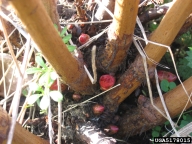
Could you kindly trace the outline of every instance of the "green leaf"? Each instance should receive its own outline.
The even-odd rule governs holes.
[[[162,138],[165,134],[166,136],[166,132],[161,132],[161,133]]]
[[[48,84],[49,89],[50,88],[52,84],[53,84],[55,80],[50,79],[49,83]]]
[[[185,58],[188,62],[188,63],[192,62],[192,55],[191,57],[189,56],[185,57]]]
[[[30,68],[29,67],[26,71],[27,74],[31,74],[40,72],[44,71],[40,68],[34,67]]]
[[[146,92],[143,90],[142,89],[142,94],[145,96],[147,96]]]
[[[181,128],[188,124],[190,122],[183,120],[182,120],[180,125],[180,129]]]
[[[73,35],[69,34],[67,35],[62,39],[65,44],[68,43],[69,39],[70,40],[72,36]]]
[[[25,96],[29,95],[28,94],[28,90],[26,88],[22,90],[22,94]]]
[[[58,27],[55,23],[54,26],[55,28],[58,32]]]
[[[154,128],[155,130],[160,132],[161,128],[160,126],[157,126]]]
[[[35,60],[37,64],[44,68],[48,68],[47,67],[42,57],[38,55],[36,55]]]
[[[71,52],[73,52],[76,48],[76,46],[68,45],[67,46],[68,50]]]
[[[58,74],[54,71],[50,73],[50,77],[53,81],[57,79],[58,78]]]
[[[41,98],[42,94],[34,94],[30,96],[29,96],[27,100],[29,100],[26,102],[30,105],[34,104],[37,100],[37,98],[38,100],[40,96]]]
[[[153,130],[152,133],[152,137],[159,137],[160,134],[159,131],[157,131]]]
[[[188,46],[188,47],[192,45],[192,36],[190,31],[187,31],[187,32],[180,36],[178,40],[180,40],[178,42],[182,45]]]
[[[169,87],[168,89],[169,85],[169,82],[166,80],[162,80],[160,84],[160,86],[162,90],[162,91],[167,92],[169,91]]]
[[[45,86],[46,82],[47,84],[48,77],[50,73],[48,72],[44,73],[39,79],[39,85],[41,86]]]
[[[40,107],[40,99],[36,99],[38,100],[36,102],[39,107]]]
[[[182,116],[183,120],[186,120],[187,117],[186,114],[183,114]]]
[[[49,104],[49,97],[46,95],[44,95],[41,100],[40,103],[40,107],[42,110],[46,110],[48,108]]]
[[[190,59],[192,56],[192,51],[186,51],[186,52]]]
[[[192,51],[192,47],[188,47],[190,51]]]
[[[54,26],[59,35],[60,35],[60,33],[58,29],[58,27],[55,23]]]
[[[164,0],[164,3],[168,3],[173,1],[172,0]]]
[[[149,29],[151,32],[155,30],[155,28],[156,30],[158,26],[157,22],[153,21],[149,23]]]
[[[41,91],[43,91],[42,87],[38,84],[34,82],[33,82],[29,84],[29,89],[34,92],[37,91],[43,92]]]
[[[50,91],[49,94],[52,99],[56,102],[61,102],[63,99],[63,95],[58,91]]]
[[[164,79],[164,80],[161,81],[161,84],[167,87],[169,86],[169,82],[168,81]]]
[[[171,122],[167,121],[163,124],[165,125],[169,125],[170,123]]]
[[[47,110],[40,110],[40,113],[41,115],[47,113]]]
[[[66,34],[67,28],[68,27],[64,27],[61,32],[60,35],[60,37],[64,37],[65,32]]]
[[[189,122],[191,122],[192,120],[192,116],[188,114],[186,114],[186,119],[185,120]]]
[[[174,89],[176,86],[175,82],[170,82],[169,85],[170,90]]]
[[[179,74],[182,78],[184,80],[188,79],[191,75],[192,77],[192,68],[188,66],[187,67],[188,61],[186,58],[182,58],[180,59],[179,60],[177,64],[178,72]]]
[[[188,62],[187,66],[191,68],[192,68],[192,60]]]

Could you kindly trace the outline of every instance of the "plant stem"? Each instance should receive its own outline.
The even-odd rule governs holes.
[[[84,95],[85,94],[92,94],[94,93],[94,89],[84,70],[83,65],[83,60],[81,55],[79,51],[79,57],[76,57],[71,54],[68,50],[66,46],[63,42],[58,33],[54,27],[41,1],[37,0],[27,0],[29,1],[13,0],[15,1],[10,1],[11,6],[12,5],[16,12],[19,16],[26,29],[30,34],[33,39],[38,46],[42,53],[49,62],[57,72],[64,82],[69,85],[72,89]]]

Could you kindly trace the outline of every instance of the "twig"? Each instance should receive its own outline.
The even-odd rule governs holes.
[[[146,4],[148,0],[145,0],[139,4],[139,7],[141,7]]]
[[[12,93],[8,96],[0,101],[0,105],[2,105],[12,97],[14,96],[15,92]],[[34,79],[31,80],[26,83],[27,84],[22,85],[22,88],[27,87],[25,86],[30,85],[28,84],[32,82],[33,80],[34,82]]]
[[[92,49],[92,67],[94,78],[92,84],[95,84],[97,82],[97,78],[96,65],[95,59],[96,57],[96,46],[94,45]]]
[[[144,29],[142,24],[138,16],[137,15],[136,21],[141,31],[144,38],[144,43],[145,41],[146,45],[148,44],[148,40]],[[143,51],[145,55],[148,59],[150,61],[156,65],[160,66],[161,67],[169,69],[169,68],[159,63],[158,63],[155,61],[149,58],[145,52],[141,44],[140,45],[140,41],[139,44]]]
[[[23,123],[22,126],[23,128],[24,126],[30,118],[29,116]]]
[[[92,21],[93,23],[94,19],[95,10],[97,6],[97,3],[94,7],[94,9],[92,11],[91,25],[93,24]]]
[[[9,87],[7,93],[6,97],[9,95],[13,81],[16,68],[15,66],[14,66],[12,74],[10,81]]]
[[[8,73],[12,66],[14,62],[12,61],[11,63],[5,72],[3,76],[0,81],[0,86],[4,78]],[[16,58],[18,58],[20,54],[21,54],[25,47],[23,46],[19,51],[16,56]]]
[[[28,63],[31,57],[33,50],[32,48],[29,53],[28,51],[27,54],[27,58],[24,54],[23,63],[26,63],[25,70],[26,68]],[[27,41],[26,45],[23,46],[26,47],[25,53],[26,55],[26,50],[29,50],[30,49],[31,41],[31,40],[30,35],[27,39]],[[9,110],[9,114],[11,115],[13,107],[13,103],[12,103]],[[24,79],[24,78],[23,77],[23,79]]]
[[[36,109],[37,104],[35,104],[33,108],[33,112],[32,117],[31,119],[34,120],[35,119],[35,115]],[[34,131],[34,126],[32,125],[31,129],[31,133],[35,132]]]
[[[142,24],[138,16],[136,17],[136,21],[141,31],[145,41],[145,42],[147,46],[148,42],[146,34]]]
[[[18,71],[19,71],[20,76],[23,77],[22,73],[21,72],[20,68],[15,55],[13,51],[13,50],[12,46],[8,37],[7,30],[6,30],[4,22],[2,18],[0,17],[3,29],[4,36],[8,46],[10,52],[14,62],[16,66]]]
[[[61,130],[62,116],[62,101],[61,101],[59,102],[58,103],[58,132],[57,143],[60,144],[61,144]],[[59,79],[57,78],[58,91],[62,92],[61,91],[61,85]],[[51,117],[50,118],[51,120]]]
[[[12,71],[12,75],[10,80],[10,83],[9,83],[9,88],[8,88],[8,91],[6,92],[5,98],[8,97],[9,94],[11,89],[11,86],[12,86],[13,80],[14,79],[14,74],[15,74],[16,66],[14,65],[14,67]],[[6,110],[6,103],[4,103],[3,107],[4,107],[5,110]],[[5,86],[5,87],[7,87]],[[6,89],[6,88],[5,88]]]
[[[51,116],[52,118],[51,105],[51,99],[49,95],[50,94],[47,95],[49,100],[48,113],[48,119],[49,129],[48,127],[49,135],[49,140],[50,144],[52,144],[53,140],[53,136],[54,132],[52,126],[52,121]]]
[[[11,19],[1,11],[0,12],[0,16],[5,19],[13,25],[19,32],[20,33],[27,39],[27,33],[22,29],[15,23],[11,20],[13,19]]]
[[[15,94],[12,102],[14,107],[12,114],[12,117],[10,129],[8,136],[7,144],[12,144],[12,141],[14,133],[16,121],[18,113],[19,103],[20,99],[21,91],[22,88],[21,88],[23,81],[24,78],[23,77],[19,77],[18,79],[16,92]],[[27,60],[29,51],[30,47],[30,46],[26,48],[23,62],[21,67],[22,73],[23,71],[22,75],[26,74],[25,73],[25,71],[27,63],[26,64]],[[29,40],[28,43],[30,43],[30,39],[27,40]],[[30,37],[29,34],[28,36]]]
[[[2,64],[1,62],[2,68],[2,74],[3,72],[3,75],[5,70],[4,65],[3,53],[2,49],[3,51],[2,46],[3,48],[3,44],[1,44],[1,60]],[[6,97],[7,96],[6,91],[6,85],[5,80],[5,76],[3,76],[2,79],[3,79],[4,93],[4,97]],[[3,107],[6,111],[6,103]]]
[[[85,65],[84,66],[85,71],[87,74],[92,84],[95,84],[97,82],[97,78],[96,65],[95,61],[96,53],[96,46],[94,45],[92,49],[92,57],[91,62],[92,60],[92,67],[94,78],[93,78]]]
[[[21,124],[23,121],[24,115],[27,108],[26,106],[26,102],[27,98],[23,104],[22,108],[18,116],[17,121]],[[27,63],[29,63],[31,57],[34,50],[34,47],[32,47],[29,53],[29,57],[28,58]],[[31,93],[31,91],[30,91],[27,96],[28,97]],[[24,108],[24,109],[23,110],[23,108]]]
[[[61,22],[59,23],[65,25],[72,24],[87,24],[100,23],[106,23],[114,21],[112,20],[104,20],[100,21],[96,21],[84,22]]]
[[[163,112],[158,108],[154,105],[152,93],[151,86],[148,73],[147,64],[146,57],[142,50],[140,48],[138,44],[137,43],[135,38],[133,38],[133,42],[140,54],[143,60],[144,68],[147,81],[147,83],[149,94],[150,99],[151,103],[158,112],[161,113],[167,120],[167,118]]]
[[[106,12],[113,18],[114,16],[114,14],[106,7],[102,4],[103,3],[99,1],[101,0],[96,0],[96,2],[97,2],[99,6],[103,7]]]
[[[92,84],[93,84],[94,79],[93,78],[85,65],[84,66],[85,71],[89,78]]]

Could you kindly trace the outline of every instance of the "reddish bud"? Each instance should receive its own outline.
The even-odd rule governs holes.
[[[74,25],[73,24],[69,24],[68,26],[67,24],[67,28],[69,31],[73,29]]]
[[[99,115],[103,113],[104,109],[105,109],[104,106],[100,105],[101,104],[97,104],[93,106],[93,112],[95,115]]]
[[[113,125],[108,125],[104,130],[108,135],[112,135],[118,132],[119,128],[117,126]]]
[[[81,98],[82,97],[78,94],[73,94],[72,98],[74,99],[72,100],[79,101]]]
[[[82,33],[79,37],[79,40],[80,44],[85,44],[88,40],[89,42],[90,36],[86,34],[84,34]]]
[[[115,78],[111,75],[102,75],[99,80],[100,87],[102,90],[106,90],[112,87],[113,85],[114,87],[115,82]]]
[[[56,79],[50,87],[50,90],[58,90],[57,80]],[[67,89],[67,85],[66,85],[62,83],[61,84],[61,90],[62,92],[66,90]]]
[[[156,73],[158,73],[158,77],[161,82],[163,79],[164,79],[170,82],[172,82],[176,80],[177,78],[178,77],[174,74],[170,72],[165,71],[161,71],[161,70]]]

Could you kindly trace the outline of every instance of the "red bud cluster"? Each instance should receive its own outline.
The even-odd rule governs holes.
[[[115,78],[111,75],[107,74],[106,75],[102,75],[99,80],[99,82],[101,90],[106,90],[114,86],[115,82]]]
[[[119,128],[117,126],[113,125],[108,125],[104,130],[108,135],[112,135],[118,132],[119,130]]]
[[[84,34],[82,33],[79,37],[79,40],[80,44],[85,44],[88,40],[89,42],[90,36],[86,34]]]
[[[97,104],[93,106],[93,112],[95,115],[99,115],[103,113],[104,109],[105,109],[104,106],[100,105],[101,104]]]

